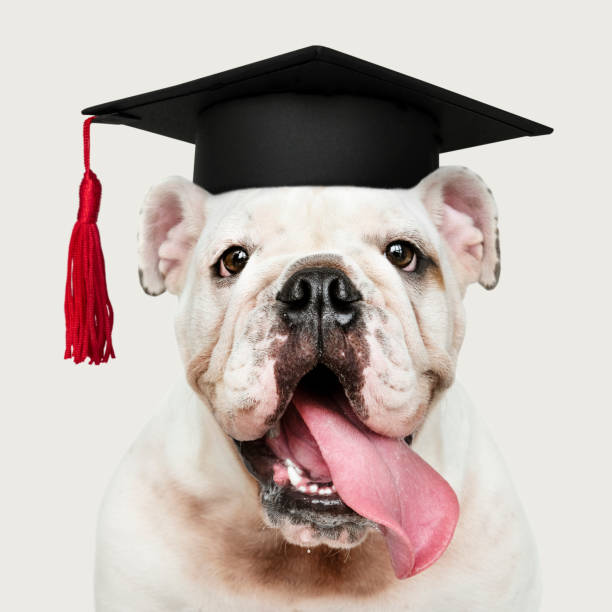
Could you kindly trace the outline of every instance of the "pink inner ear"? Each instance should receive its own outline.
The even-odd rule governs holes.
[[[485,227],[487,215],[482,205],[482,199],[478,193],[475,193],[473,187],[471,189],[469,184],[464,181],[457,184],[447,185],[444,190],[443,199],[446,204],[457,211],[465,214],[473,220],[473,224],[478,228]]]
[[[143,213],[149,217],[145,221],[144,227],[146,232],[144,238],[148,248],[141,255],[141,264],[148,287],[158,291],[158,287],[154,285],[156,276],[161,273],[159,281],[170,290],[172,285],[178,280],[176,272],[182,262],[187,260],[192,243],[188,235],[188,225],[184,217],[184,208],[179,196],[175,193],[168,192],[160,195],[155,207],[151,207]]]
[[[163,276],[167,277],[170,272],[178,265],[187,260],[193,244],[193,239],[187,234],[185,221],[181,221],[170,229],[167,234],[159,249],[159,270]]]
[[[154,218],[150,224],[152,231],[151,241],[157,251],[161,245],[165,241],[170,230],[181,222],[182,218],[180,204],[173,195],[162,202],[155,214]]]
[[[477,280],[479,273],[479,267],[483,257],[483,234],[474,224],[472,217],[446,204],[443,209],[443,217],[440,231],[449,246],[455,254],[459,262],[468,273],[470,282]]]

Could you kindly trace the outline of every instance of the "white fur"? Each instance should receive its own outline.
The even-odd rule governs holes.
[[[491,440],[462,389],[452,381],[464,327],[462,297],[468,284],[478,281],[489,289],[498,281],[499,261],[496,206],[484,183],[466,168],[446,168],[433,173],[412,190],[383,190],[347,187],[303,187],[243,190],[214,196],[177,177],[152,190],[144,204],[139,247],[143,288],[156,295],[166,288],[180,296],[175,330],[189,383],[179,382],[165,400],[161,411],[132,447],[110,486],[100,514],[96,569],[96,598],[98,612],[136,611],[265,610],[284,605],[303,610],[410,610],[414,612],[486,612],[536,611],[539,599],[539,581],[534,543],[509,478]],[[363,336],[369,354],[361,393],[369,411],[365,423],[377,433],[398,437],[417,432],[412,448],[448,480],[460,499],[460,520],[449,548],[433,566],[408,580],[393,580],[372,598],[354,598],[346,594],[292,594],[245,580],[230,586],[223,572],[237,564],[241,553],[227,544],[231,539],[281,538],[290,532],[262,526],[262,535],[242,531],[260,520],[261,506],[255,481],[246,471],[228,435],[244,441],[262,436],[278,400],[274,371],[276,350],[287,342],[287,332],[277,325],[271,306],[280,287],[296,269],[332,262],[342,269],[362,294]],[[438,261],[420,281],[393,267],[384,255],[386,243],[408,237]],[[238,243],[251,253],[247,267],[229,283],[214,276],[214,265],[225,249]],[[432,396],[431,371],[439,384]]]

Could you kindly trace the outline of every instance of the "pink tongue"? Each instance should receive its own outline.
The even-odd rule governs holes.
[[[291,459],[296,464],[308,472],[308,480],[312,482],[328,482],[332,480],[328,467],[315,440],[300,415],[293,406],[289,406],[281,421],[278,436],[265,439],[268,445],[278,457]]]
[[[436,561],[448,546],[457,523],[459,510],[457,497],[447,482],[403,441],[378,435],[357,422],[353,423],[336,409],[350,415],[348,401],[342,396],[333,400],[311,395],[298,387],[292,400],[312,436],[299,437],[308,441],[300,446],[296,441],[299,427],[293,420],[291,427],[285,429],[288,443],[308,449],[307,453],[296,452],[296,459],[311,462],[323,473],[310,439],[316,443],[339,495],[345,503],[357,513],[377,523],[384,533],[395,573],[398,578],[406,578],[420,572]]]

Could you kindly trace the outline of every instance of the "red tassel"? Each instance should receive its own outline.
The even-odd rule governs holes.
[[[115,357],[111,337],[113,322],[113,310],[108,296],[105,275],[105,267],[98,228],[96,224],[101,200],[101,184],[89,165],[90,125],[95,116],[84,121],[83,127],[85,172],[79,190],[80,202],[78,216],[72,232],[69,249],[65,299],[66,341],[65,358],[74,358],[75,363],[80,363],[89,357],[89,363],[99,364]]]

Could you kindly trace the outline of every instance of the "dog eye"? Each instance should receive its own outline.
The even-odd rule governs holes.
[[[417,261],[417,253],[415,247],[408,242],[401,240],[393,241],[386,247],[385,254],[388,260],[394,265],[406,271],[412,271],[416,269]]]
[[[220,258],[217,264],[217,269],[220,276],[225,277],[237,274],[244,268],[249,258],[248,254],[244,248],[237,246],[232,246],[225,251]]]

